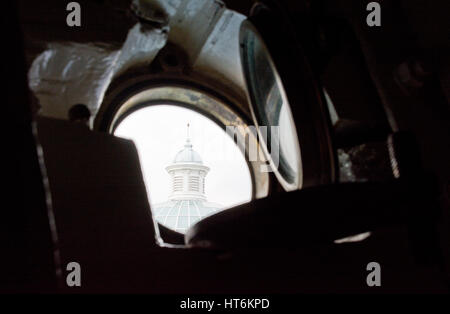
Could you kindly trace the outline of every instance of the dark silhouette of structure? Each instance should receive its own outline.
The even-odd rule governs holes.
[[[3,176],[9,190],[3,201],[14,204],[2,212],[2,248],[0,292],[5,293],[195,293],[406,293],[410,292],[449,293],[450,261],[450,147],[449,80],[448,1],[435,1],[427,7],[422,0],[382,1],[382,28],[370,28],[365,22],[367,1],[285,1],[265,0],[255,6],[253,1],[225,1],[223,17],[245,20],[247,38],[236,27],[234,42],[219,49],[238,49],[242,59],[258,55],[248,53],[258,40],[270,57],[275,83],[267,88],[252,83],[252,63],[236,63],[244,78],[242,91],[249,90],[248,101],[233,83],[225,80],[227,72],[204,71],[195,58],[203,51],[212,51],[219,37],[207,40],[223,24],[204,23],[218,27],[204,31],[205,36],[191,40],[195,50],[172,43],[165,45],[150,64],[135,64],[109,82],[91,130],[71,121],[86,123],[91,115],[84,105],[75,105],[69,112],[69,120],[32,116],[27,75],[32,63],[51,40],[73,48],[72,43],[93,43],[102,40],[114,48],[124,43],[129,30],[137,21],[128,11],[130,3],[89,1],[82,5],[86,24],[76,32],[65,28],[65,15],[48,18],[57,7],[66,12],[60,1],[52,1],[7,3],[1,12],[3,40],[10,45],[2,62],[6,77],[5,106],[18,139],[9,138],[7,158],[12,171]],[[271,173],[264,177],[254,175],[255,198],[250,202],[208,217],[189,228],[185,236],[157,224],[152,216],[134,143],[111,135],[115,123],[140,106],[152,105],[156,100],[132,103],[133,97],[146,89],[180,85],[220,100],[223,107],[203,101],[205,97],[167,94],[157,101],[175,105],[189,106],[222,124],[234,122],[230,111],[240,117],[239,123],[265,124],[261,118],[265,113],[268,122],[278,111],[268,111],[281,103],[289,104],[292,117],[288,130],[296,130],[301,156],[302,177],[297,176],[298,186],[287,192],[287,173]],[[382,266],[383,284],[375,290],[366,284],[366,265],[374,260]],[[82,267],[82,286],[75,288],[66,286],[66,264],[77,261]],[[339,239],[370,231],[372,235],[363,241],[335,243]],[[159,26],[158,35],[168,31],[162,23],[146,23],[146,35]],[[44,79],[45,87],[59,89],[58,84]],[[270,102],[277,96],[284,97],[282,102]],[[155,15],[145,14],[147,22]],[[275,93],[276,87],[284,93]]]

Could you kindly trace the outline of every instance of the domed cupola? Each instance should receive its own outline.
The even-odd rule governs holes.
[[[207,166],[203,165],[202,160],[199,154],[193,150],[193,147],[189,138],[189,123],[188,126],[188,133],[186,142],[183,149],[178,152],[175,157],[172,164],[165,168],[171,177],[171,193],[167,202],[152,205],[153,212],[158,222],[174,230],[183,233],[193,224],[207,216],[222,210],[222,206],[218,204],[207,201],[205,193],[205,178],[209,170]]]
[[[202,199],[206,200],[205,191],[205,178],[210,168],[204,165],[200,156],[197,152],[193,150],[193,146],[189,138],[189,123],[188,125],[188,134],[184,148],[177,153],[172,164],[165,168],[171,177],[172,181],[172,190],[169,196],[169,200],[186,199]]]

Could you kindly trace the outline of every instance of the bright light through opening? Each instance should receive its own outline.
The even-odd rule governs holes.
[[[223,129],[210,119],[192,110],[170,105],[158,105],[144,108],[136,111],[125,118],[118,126],[115,131],[115,135],[133,140],[137,148],[146,185],[153,212],[159,222],[179,232],[185,232],[188,227],[197,221],[219,210],[231,207],[251,200],[252,188],[250,172],[243,155],[231,138],[227,135]]]

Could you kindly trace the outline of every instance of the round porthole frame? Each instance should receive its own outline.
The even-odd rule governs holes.
[[[289,19],[279,7],[270,7],[265,4],[256,4],[247,20],[242,22],[239,37],[241,59],[247,90],[248,101],[250,104],[253,121],[255,125],[261,124],[256,102],[256,93],[252,91],[250,67],[246,62],[247,54],[246,32],[254,32],[263,44],[274,70],[277,81],[281,86],[291,112],[299,145],[301,167],[296,182],[289,182],[275,166],[273,170],[278,180],[286,191],[290,191],[307,187],[329,184],[335,182],[337,176],[336,157],[331,136],[331,122],[324,96],[301,45],[297,39],[292,27],[288,22]],[[263,149],[270,161],[269,148],[263,142]]]
[[[114,93],[114,97],[108,99],[107,103],[101,105],[105,107],[99,118],[95,121],[94,128],[109,133],[113,134],[115,129],[124,118],[135,111],[148,106],[165,104],[183,107],[197,112],[207,117],[217,124],[221,127],[228,125],[245,127],[249,125],[246,115],[242,112],[225,97],[196,84],[181,80],[155,79],[145,79],[136,83],[127,86]],[[269,193],[270,185],[270,178],[268,174],[259,171],[263,161],[249,161],[248,156],[248,149],[245,149],[245,159],[250,172],[252,187],[252,192],[251,199],[265,198]]]

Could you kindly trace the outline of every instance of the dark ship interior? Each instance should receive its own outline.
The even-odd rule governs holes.
[[[22,1],[3,3],[3,56],[7,118],[14,125],[4,149],[8,158],[6,206],[2,208],[4,240],[0,286],[1,293],[146,293],[150,294],[341,293],[450,293],[450,68],[449,23],[450,1],[380,0],[382,26],[370,26],[367,22],[369,1],[351,0],[222,0],[138,0],[104,0],[78,1],[82,11],[80,27],[67,25],[67,1]],[[261,173],[257,162],[247,161],[252,181],[252,201],[214,214],[192,225],[184,235],[154,221],[135,144],[131,141],[114,136],[114,130],[122,119],[137,109],[161,103],[192,109],[224,127],[228,125],[277,125],[272,111],[287,105],[293,117],[283,126],[295,133],[295,143],[281,141],[281,146],[280,166],[272,172]],[[89,128],[69,120],[69,108],[77,102],[86,104],[92,114]],[[82,286],[67,286],[67,265],[75,260],[82,268]],[[366,282],[370,261],[381,265],[382,286],[371,287]],[[261,142],[261,148],[267,153],[271,145]],[[294,157],[282,155],[293,150],[299,153]]]

